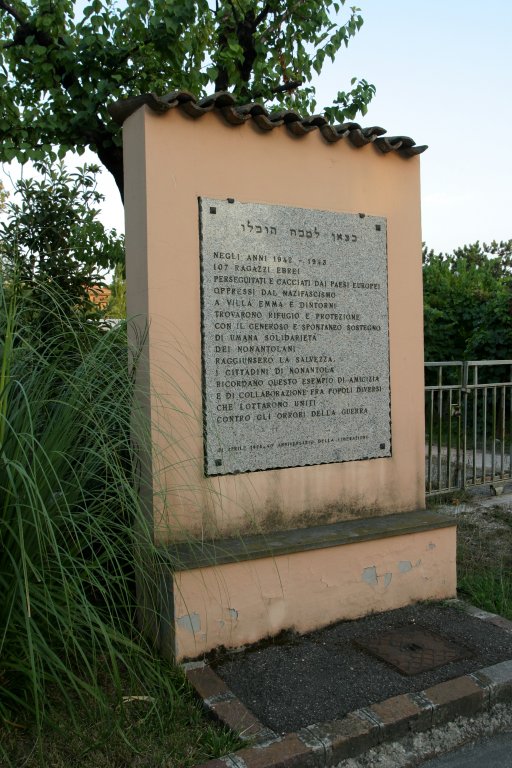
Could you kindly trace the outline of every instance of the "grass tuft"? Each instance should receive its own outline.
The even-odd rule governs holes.
[[[179,670],[157,658],[136,624],[135,563],[146,582],[144,593],[156,596],[160,569],[169,566],[156,548],[137,493],[137,466],[130,439],[134,384],[133,372],[129,369],[126,323],[107,332],[98,324],[84,321],[60,294],[46,284],[43,305],[20,282],[0,283],[0,763],[27,765],[71,765],[79,757],[83,766],[131,765],[150,765],[184,766],[221,753],[236,741],[204,720]]]
[[[499,567],[489,572],[468,572],[462,575],[459,580],[459,591],[466,600],[480,608],[512,620],[512,577],[508,571]]]
[[[467,509],[462,511],[458,518],[458,590],[461,597],[480,608],[512,620],[512,513],[498,506],[480,507],[469,505]]]

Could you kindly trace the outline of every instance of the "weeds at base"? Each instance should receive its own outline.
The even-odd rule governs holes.
[[[183,689],[171,704],[156,694],[153,698],[131,696],[124,702],[112,703],[110,721],[91,700],[90,707],[78,705],[75,714],[77,722],[70,718],[69,711],[59,700],[58,690],[49,690],[54,717],[39,741],[33,724],[29,722],[10,723],[0,728],[0,743],[5,751],[0,760],[0,768],[41,768],[41,764],[53,768],[129,768],[187,768],[238,749],[243,745],[229,730],[206,717],[202,708],[187,684],[183,683]],[[178,678],[181,673],[169,667],[169,673]]]
[[[478,607],[512,620],[512,512],[501,507],[491,507],[475,511],[463,512],[458,520],[458,590],[462,598]]]

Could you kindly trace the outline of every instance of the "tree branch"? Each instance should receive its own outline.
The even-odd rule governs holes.
[[[288,91],[294,90],[298,88],[304,84],[304,80],[292,80],[282,85],[271,88],[271,92],[275,94],[282,93]]]
[[[24,25],[26,21],[19,13],[19,12],[4,0],[0,0],[0,8],[6,11],[10,15],[22,26]]]
[[[269,14],[271,10],[269,3],[267,3],[260,12],[255,18],[254,23],[255,27],[259,25],[260,23],[266,19]]]
[[[274,94],[278,94],[286,92],[295,90],[304,84],[305,80],[292,80],[282,85],[276,86],[270,89],[270,93]],[[255,99],[266,98],[262,92],[257,91],[252,94],[252,98]]]

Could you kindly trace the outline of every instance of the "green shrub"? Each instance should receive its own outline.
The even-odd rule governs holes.
[[[45,163],[38,166],[42,179],[18,182],[13,199],[5,203],[0,234],[0,764],[67,766],[79,758],[83,766],[128,765],[137,751],[137,765],[189,766],[227,750],[238,743],[231,734],[206,721],[180,670],[156,656],[137,627],[136,568],[138,599],[144,598],[145,617],[154,632],[159,622],[151,607],[157,604],[161,570],[172,566],[164,552],[156,548],[138,495],[138,462],[129,437],[136,416],[133,372],[129,367],[127,324],[123,319],[112,329],[102,326],[104,310],[91,300],[91,286],[101,284],[106,269],[117,265],[112,294],[118,317],[124,317],[123,238],[103,227],[97,217],[101,195],[96,191],[95,169],[87,166],[74,172]],[[149,424],[137,425],[137,441],[149,449]],[[131,349],[130,360],[137,362],[137,349]]]

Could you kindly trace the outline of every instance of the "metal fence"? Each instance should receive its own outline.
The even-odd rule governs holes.
[[[429,362],[425,364],[426,480],[426,492],[428,496],[485,484],[498,488],[511,478],[512,452],[512,360],[505,361]]]

